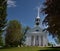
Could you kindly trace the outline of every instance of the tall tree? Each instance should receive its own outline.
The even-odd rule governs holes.
[[[6,25],[7,20],[6,22],[6,18],[7,12],[6,14],[7,5],[7,1],[3,0],[0,0],[0,45],[2,45],[2,33],[4,32],[3,28],[4,29]]]
[[[43,23],[48,26],[45,30],[47,30],[51,35],[52,33],[53,37],[57,37],[60,42],[60,0],[46,0],[46,2],[44,4],[45,8],[43,8],[42,12],[43,12],[47,15],[44,20]]]
[[[22,29],[21,28],[21,24],[16,20],[11,20],[8,24],[8,26],[6,30],[5,42],[8,47],[8,45],[13,46],[17,46],[19,42],[19,41],[22,37],[21,31]]]

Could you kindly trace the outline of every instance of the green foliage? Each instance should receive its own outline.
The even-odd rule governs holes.
[[[26,33],[30,28],[28,25],[25,30],[24,34],[26,34]]]
[[[1,34],[0,37],[0,46],[3,46],[3,42]]]
[[[48,26],[45,30],[47,30],[51,35],[52,33],[53,37],[57,37],[60,42],[60,0],[46,0],[46,3],[45,1],[44,6],[45,6],[47,7],[43,8],[42,12],[43,12],[47,15],[44,20],[43,23],[44,24]]]
[[[7,1],[3,0],[0,0],[0,45],[2,45],[3,44],[2,37],[1,37],[3,32],[5,31],[3,30],[6,26],[7,21],[6,18],[7,12],[6,14],[7,5]]]
[[[52,46],[54,45],[50,42],[48,42],[48,46]]]
[[[26,37],[25,35],[30,28],[29,26],[25,26],[27,27],[23,27],[22,30],[22,38],[20,40],[20,45],[26,45],[24,44]]]
[[[22,37],[22,33],[21,29],[22,31],[21,24],[16,20],[11,20],[8,24],[6,31],[5,42],[8,47],[8,45],[13,46],[17,46],[19,43],[19,41]]]

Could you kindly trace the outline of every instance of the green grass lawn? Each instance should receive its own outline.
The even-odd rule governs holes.
[[[16,47],[14,48],[10,48],[0,49],[0,51],[37,51],[48,50],[52,50],[50,49],[55,50],[58,48],[53,48],[41,47]],[[60,49],[60,48],[59,47],[59,49]]]

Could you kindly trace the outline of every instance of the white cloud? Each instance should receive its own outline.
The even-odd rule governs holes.
[[[16,7],[16,1],[12,0],[7,0],[7,4],[8,6],[6,7]]]

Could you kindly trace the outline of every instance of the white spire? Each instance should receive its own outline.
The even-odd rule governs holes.
[[[40,10],[39,6],[38,9],[38,13],[37,18],[41,18],[39,16]]]
[[[37,8],[38,12],[37,13],[37,17],[35,19],[35,26],[40,26],[40,16],[39,15],[40,11],[40,7]]]

